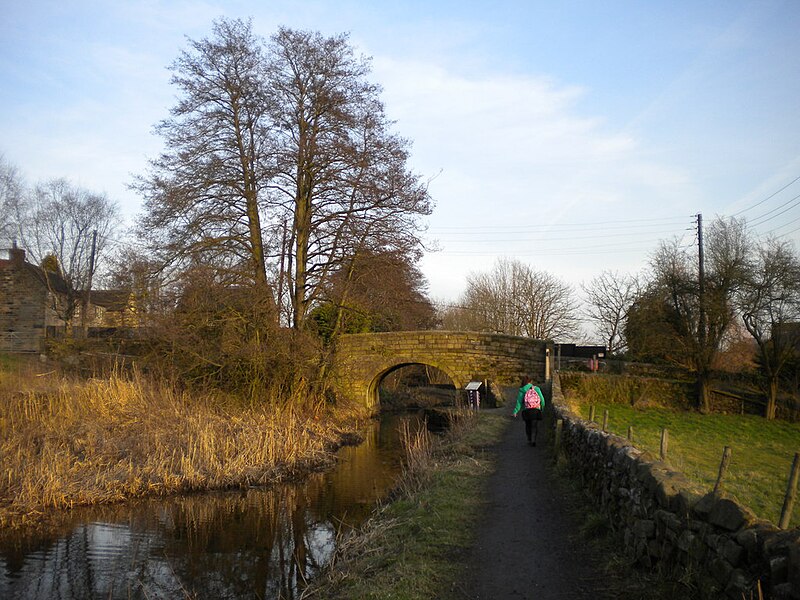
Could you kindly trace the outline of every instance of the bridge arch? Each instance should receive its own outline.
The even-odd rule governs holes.
[[[462,389],[467,383],[458,381],[456,377],[445,368],[435,364],[431,364],[433,361],[424,362],[414,361],[416,362],[399,361],[375,374],[375,375],[369,383],[367,391],[367,406],[377,406],[379,403],[379,390],[381,382],[391,373],[402,368],[407,367],[420,365],[434,367],[449,377],[453,385],[456,390]]]
[[[549,378],[549,350],[552,346],[552,342],[507,335],[475,332],[429,331],[346,334],[339,337],[335,351],[333,372],[334,384],[340,396],[363,404],[377,411],[378,405],[377,389],[383,377],[393,370],[405,365],[420,364],[435,367],[449,376],[457,390],[462,388],[471,380],[487,379],[502,385],[517,385],[521,375],[528,374],[541,382]]]

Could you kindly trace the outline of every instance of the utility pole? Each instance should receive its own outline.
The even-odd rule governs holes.
[[[698,327],[697,338],[699,345],[697,350],[700,360],[698,376],[698,402],[701,412],[709,411],[709,389],[707,357],[707,336],[708,338],[705,290],[705,277],[702,214],[698,212],[697,217],[698,247],[698,258],[699,262],[698,271],[699,294]]]
[[[84,339],[88,337],[88,312],[90,301],[90,297],[92,285],[93,274],[95,266],[96,243],[97,235],[97,230],[94,230],[92,234],[92,243],[91,248],[89,269],[86,289],[84,294],[83,303],[81,314],[82,332],[82,336]]]
[[[702,218],[702,213],[696,215],[697,221],[699,272],[699,321],[698,325],[699,329],[699,338],[703,347],[705,347],[706,329],[705,292],[705,280],[704,257]]]

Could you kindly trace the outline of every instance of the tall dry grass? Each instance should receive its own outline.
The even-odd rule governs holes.
[[[367,414],[357,407],[334,409],[301,393],[291,400],[246,405],[218,394],[195,395],[158,384],[138,374],[127,377],[116,374],[104,379],[79,380],[55,374],[3,370],[0,374],[0,526],[11,526],[37,520],[48,509],[114,501],[142,495],[254,485],[290,478],[331,460],[331,450],[340,442],[342,434],[356,431]]]

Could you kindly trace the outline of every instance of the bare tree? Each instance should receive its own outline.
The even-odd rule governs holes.
[[[766,419],[774,419],[776,415],[779,379],[782,370],[795,353],[800,343],[800,332],[795,324],[800,322],[800,260],[790,243],[772,239],[759,249],[754,262],[738,294],[738,303],[745,326],[758,345],[760,352],[760,366],[767,379],[767,404],[765,413]]]
[[[266,252],[262,234],[262,213],[264,209],[264,190],[272,175],[274,163],[270,134],[271,122],[266,112],[268,103],[265,85],[266,62],[263,52],[263,42],[253,34],[250,21],[220,19],[214,23],[212,38],[197,41],[189,39],[189,46],[172,65],[172,83],[179,91],[180,97],[169,118],[157,125],[157,131],[164,139],[167,150],[151,163],[149,173],[137,179],[134,186],[145,197],[145,213],[139,228],[148,236],[164,262],[184,262],[188,265],[212,263],[227,272],[236,272],[243,281],[250,281],[267,294]]]
[[[612,354],[625,351],[627,344],[625,336],[625,324],[629,310],[639,293],[639,280],[633,276],[610,271],[604,271],[587,285],[582,286],[588,301],[587,315],[590,321],[594,323],[597,330],[605,339],[608,352]]]
[[[18,169],[6,160],[4,156],[0,153],[0,244],[5,247],[10,247],[11,243],[19,236],[18,226],[19,222],[18,216],[23,207],[25,195],[25,187]]]
[[[213,264],[228,273],[237,271],[256,284],[266,283],[268,274],[275,277],[279,307],[287,307],[285,321],[301,329],[309,310],[321,297],[327,279],[360,252],[419,252],[418,217],[431,211],[427,188],[407,169],[408,143],[392,133],[378,97],[379,88],[367,81],[369,62],[356,56],[345,35],[327,38],[317,33],[280,28],[268,45],[253,34],[250,22],[219,20],[210,40],[193,41],[172,67],[181,98],[169,118],[158,125],[168,150],[151,164],[150,173],[135,183],[146,199],[146,214],[141,224],[166,259],[184,261],[186,266]]]
[[[577,335],[579,322],[573,288],[547,272],[536,271],[518,260],[499,259],[490,272],[472,274],[468,277],[467,288],[459,303],[468,316],[465,325],[472,329],[497,332],[541,339],[571,339]]]
[[[326,301],[312,311],[311,315],[324,337],[335,337],[338,332],[396,331],[426,329],[433,328],[436,322],[435,309],[426,296],[427,281],[410,257],[397,253],[370,254],[365,252],[355,257],[331,278],[326,293]]]
[[[418,216],[430,214],[431,205],[425,186],[407,169],[408,143],[392,133],[379,98],[379,88],[366,80],[370,71],[368,60],[355,55],[346,35],[324,37],[317,33],[282,28],[271,38],[269,75],[270,107],[274,127],[278,171],[271,185],[274,199],[284,213],[280,220],[290,224],[285,253],[289,262],[280,272],[286,275],[292,326],[302,328],[308,311],[321,296],[328,277],[361,252],[385,253],[418,251],[420,245]]]
[[[651,261],[653,280],[650,285],[649,294],[658,300],[657,304],[661,306],[663,318],[658,326],[662,329],[663,339],[671,339],[674,343],[665,358],[695,373],[697,385],[697,406],[704,411],[710,410],[710,380],[711,368],[726,333],[736,317],[734,296],[744,280],[748,265],[748,241],[744,221],[720,218],[713,222],[706,237],[704,268],[701,275],[699,256],[692,250],[684,248],[676,241],[661,244]]]
[[[95,193],[73,185],[64,179],[54,179],[36,186],[34,193],[22,212],[19,227],[21,241],[33,260],[51,270],[57,269],[64,286],[61,294],[54,295],[55,303],[53,309],[69,328],[85,292],[89,290],[94,273],[100,269],[109,240],[118,223],[118,208],[103,194]]]

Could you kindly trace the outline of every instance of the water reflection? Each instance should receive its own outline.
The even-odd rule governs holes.
[[[399,471],[400,457],[396,416],[387,416],[372,428],[361,445],[341,449],[339,466],[330,472],[314,474],[302,483],[236,492],[213,493],[134,502],[129,504],[73,511],[63,516],[65,521],[48,536],[21,534],[0,536],[0,598],[29,599],[148,598],[295,598],[303,581],[317,573],[334,551],[337,529],[357,525],[366,517],[377,499],[384,495]]]

